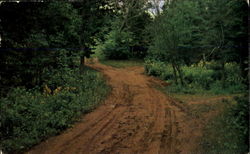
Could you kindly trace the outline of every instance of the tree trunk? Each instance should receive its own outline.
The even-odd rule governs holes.
[[[175,64],[172,63],[173,70],[174,74],[174,78],[175,84],[177,84],[178,86],[177,73],[176,69]]]
[[[85,56],[83,54],[80,58],[80,73],[83,73],[84,71],[85,60]]]
[[[226,88],[225,87],[226,82],[225,84],[226,80],[225,82],[226,79],[225,68],[225,64],[222,60],[221,65],[222,77],[221,78],[222,84],[222,88]]]
[[[182,87],[184,84],[183,75],[179,65],[176,65],[176,69],[179,75],[179,77]]]
[[[203,65],[202,63],[203,67],[205,67],[206,63],[206,58],[205,54],[203,54],[202,61]]]
[[[250,66],[249,64],[250,64],[247,58],[243,59],[240,60],[240,64],[241,76],[246,80],[243,81],[245,85],[246,84],[248,87],[249,85],[248,86],[249,81],[249,76],[250,78],[249,74],[250,76],[249,72],[250,74],[249,70]],[[247,55],[246,57],[248,57]]]

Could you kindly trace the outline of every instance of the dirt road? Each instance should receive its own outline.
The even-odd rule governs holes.
[[[156,84],[162,84],[157,80],[143,75],[143,67],[132,67],[119,69],[103,65],[99,63],[94,64],[87,64],[91,67],[98,70],[104,74],[107,79],[108,83],[112,88],[112,92],[101,106],[92,112],[84,116],[80,122],[60,135],[49,139],[36,146],[27,153],[38,154],[55,154],[59,153],[72,154],[76,154],[80,153],[87,154],[94,154],[98,153],[105,154],[113,153],[118,154],[139,154],[143,153],[154,154],[175,154],[180,153],[187,154],[191,153],[198,145],[198,139],[202,133],[196,129],[200,127],[199,123],[194,121],[190,122],[185,107],[182,103],[175,102],[159,91],[152,87]]]

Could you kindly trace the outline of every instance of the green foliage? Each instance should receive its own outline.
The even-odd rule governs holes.
[[[131,55],[133,58],[144,58],[147,54],[148,49],[151,43],[150,31],[146,28],[152,23],[152,20],[150,16],[147,12],[143,11],[139,12],[137,13],[139,14],[135,14],[136,17],[131,20],[130,20],[128,28],[128,30],[132,33],[133,37],[133,41],[132,41],[130,49]]]
[[[207,90],[210,89],[210,84],[214,82],[213,76],[214,70],[208,69],[204,67],[198,66],[193,66],[189,67],[185,66],[183,69],[184,74],[184,78],[187,84],[191,84],[191,83],[195,86],[200,86],[205,89]]]
[[[149,75],[155,76],[159,77],[164,80],[173,80],[174,76],[173,75],[173,71],[171,67],[163,62],[155,60],[146,60],[145,63],[145,72]]]
[[[1,79],[0,86],[3,87],[1,91],[0,96],[5,95],[9,88],[9,87],[24,86],[28,88],[32,88],[36,86],[41,86],[48,77],[45,73],[46,72],[54,69],[66,67],[75,67],[74,59],[80,55],[80,50],[71,50],[71,48],[80,48],[80,32],[82,21],[76,9],[74,9],[70,3],[60,2],[51,2],[49,3],[26,3],[28,4],[20,3],[21,4],[13,3],[4,3],[0,6],[2,10],[1,17],[3,23],[1,26],[4,32],[1,46],[4,50],[1,53],[0,62],[1,60],[1,72],[0,70]],[[8,16],[13,16],[15,20],[14,20]],[[21,26],[22,31],[19,30]]]
[[[0,123],[0,149],[11,153],[15,152],[18,153],[38,143],[51,135],[55,135],[72,124],[81,113],[89,112],[103,97],[107,92],[107,87],[100,75],[87,68],[81,76],[78,69],[80,56],[89,54],[80,50],[92,44],[92,38],[98,30],[95,29],[97,25],[102,25],[95,21],[91,20],[103,16],[98,9],[102,2],[92,1],[88,3],[49,2],[47,3],[26,3],[22,2],[18,3],[1,3],[0,8],[1,25],[0,26],[2,42],[1,40],[1,46],[0,67],[0,112],[1,116]],[[93,11],[96,16],[92,19]],[[44,91],[43,95],[40,91]]]
[[[213,154],[221,153],[226,154],[243,154],[248,152],[249,148],[249,116],[248,112],[249,110],[249,106],[248,97],[244,96],[246,97],[236,97],[235,99],[236,103],[228,102],[226,103],[226,107],[223,113],[222,113],[214,118],[206,127],[205,131],[205,135],[202,139],[203,141],[202,145],[203,147],[204,153]]]
[[[163,13],[157,17],[152,25],[151,30],[153,38],[153,43],[150,48],[148,57],[152,59],[159,60],[173,65],[173,70],[175,78],[175,84],[179,83],[184,84],[183,69],[180,67],[184,64],[189,65],[202,61],[209,61],[214,60],[218,61],[221,66],[221,70],[217,74],[222,74],[221,77],[223,87],[227,86],[225,81],[226,71],[224,68],[225,63],[230,62],[236,62],[240,64],[241,73],[246,79],[247,77],[246,69],[247,67],[245,63],[247,55],[247,16],[247,4],[245,1],[225,0],[208,0],[200,1],[190,0],[188,1],[185,0],[181,1],[176,1],[165,4]]]
[[[246,55],[247,49],[245,46],[247,45],[247,41],[245,40],[247,37],[247,5],[246,1],[224,0],[211,0],[205,1],[203,5],[207,8],[204,14],[205,22],[206,27],[205,36],[203,39],[204,44],[210,45],[214,48],[209,49],[206,54],[210,56],[213,49],[213,59],[219,60],[224,62],[235,61],[239,62],[246,58],[242,55]]]
[[[48,42],[50,43],[50,47],[61,47],[59,48],[68,47],[66,48],[75,47],[80,47],[80,33],[82,21],[76,9],[74,9],[72,5],[70,3],[60,2],[51,2],[53,3],[49,3],[47,7],[42,10],[41,11],[42,17],[41,17],[44,22],[45,25],[42,25],[42,28],[46,30],[45,31],[48,36]]]
[[[145,71],[148,75],[152,75],[160,78],[172,84],[167,88],[170,92],[195,93],[199,93],[210,92],[215,94],[232,93],[240,93],[245,90],[245,86],[243,83],[244,79],[241,77],[239,65],[235,63],[226,63],[224,73],[225,77],[225,81],[221,80],[223,73],[216,67],[217,63],[215,62],[206,63],[206,67],[201,63],[195,65],[187,66],[183,66],[183,77],[185,85],[179,85],[174,83],[173,69],[170,65],[160,61],[152,60],[145,60]]]
[[[190,1],[180,1],[174,2],[169,4],[161,16],[157,18],[152,26],[153,43],[149,51],[149,56],[154,57],[158,59],[163,61],[167,61],[172,64],[178,65],[185,62],[187,58],[188,59],[196,58],[194,57],[200,54],[197,46],[200,46],[200,38],[202,38],[202,25],[203,19],[199,15],[199,7],[198,2]]]
[[[86,0],[81,0],[81,1],[70,3],[73,7],[77,10],[82,22],[81,23],[80,36],[81,47],[84,49],[89,48],[90,48],[95,45],[95,40],[98,39],[103,39],[104,35],[106,34],[104,28],[105,26],[109,25],[111,20],[112,20],[113,16],[111,12],[112,10],[102,8],[105,6],[109,5],[109,1],[91,0],[92,1]],[[91,50],[84,50],[81,54],[87,57],[88,57],[92,54],[93,54]]]
[[[106,40],[103,44],[99,44],[101,45],[100,49],[101,49],[106,59],[128,59],[130,56],[130,52],[129,48],[132,41],[132,36],[130,32],[121,31],[117,30],[113,30],[107,35]]]
[[[108,93],[108,89],[101,75],[91,70],[86,70],[84,75],[79,75],[78,70],[70,70],[72,71],[62,72],[60,75],[54,76],[55,80],[50,80],[49,85],[54,84],[62,87],[57,87],[57,90],[53,90],[52,94],[41,94],[37,89],[28,90],[21,88],[15,88],[4,98],[0,98],[0,114],[1,112],[0,127],[1,130],[0,135],[0,146],[4,151],[11,152],[19,152],[28,148],[52,135],[55,135],[66,128],[70,127],[73,122],[76,121],[80,114],[88,112],[94,108],[103,98]],[[57,79],[63,81],[62,84],[56,83],[51,83]]]
[[[142,58],[146,56],[148,47],[150,43],[150,37],[149,32],[146,28],[149,23],[152,22],[152,19],[147,11],[145,11],[147,8],[147,2],[143,0],[133,0],[129,1],[122,1],[123,5],[118,5],[118,2],[111,1],[107,6],[103,6],[102,9],[106,8],[110,8],[113,12],[109,14],[110,18],[105,21],[110,23],[104,26],[99,34],[102,36],[94,39],[97,43],[95,47],[98,54],[101,58],[112,59],[123,59],[134,58],[138,59]]]

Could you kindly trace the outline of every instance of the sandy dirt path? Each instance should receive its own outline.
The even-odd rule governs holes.
[[[173,100],[153,87],[156,84],[162,84],[159,80],[143,75],[143,67],[116,68],[96,63],[87,65],[103,73],[107,79],[108,84],[112,87],[112,92],[102,104],[92,112],[84,116],[81,121],[76,124],[71,128],[67,130],[60,135],[49,139],[31,149],[28,153],[35,154],[102,154],[140,154],[144,153],[153,154],[175,154],[179,153],[186,154],[192,153],[198,144],[198,138],[202,135],[196,128],[201,127],[193,121],[191,123],[187,111],[184,105]]]

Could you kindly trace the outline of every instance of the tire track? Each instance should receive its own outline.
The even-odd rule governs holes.
[[[36,146],[27,153],[36,154],[53,154],[62,153],[73,154],[77,153],[90,154],[111,154],[115,153],[130,154],[142,153],[157,154],[177,154],[181,152],[181,136],[179,135],[183,129],[179,124],[183,120],[184,110],[182,106],[178,106],[169,100],[169,98],[156,89],[152,88],[152,84],[161,83],[151,77],[143,76],[143,67],[136,67],[119,69],[97,63],[93,64],[89,64],[89,66],[102,72],[107,79],[108,83],[112,88],[112,92],[103,103],[103,104],[94,111],[84,116],[82,121],[78,123],[72,128],[67,130],[60,135],[49,139]]]

